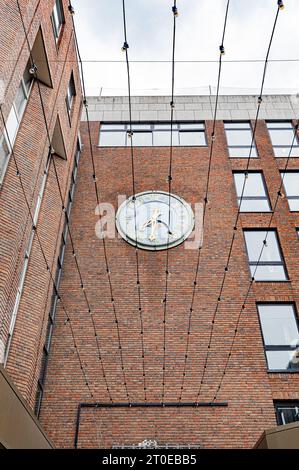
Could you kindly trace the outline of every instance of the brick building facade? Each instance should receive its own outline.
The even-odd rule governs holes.
[[[22,0],[9,2],[0,0],[0,45],[1,114],[0,123],[0,300],[0,362],[5,366],[5,371],[31,409],[38,410],[43,388],[43,369],[47,358],[53,320],[51,316],[53,287],[51,277],[57,277],[65,219],[57,179],[60,183],[61,195],[67,208],[74,170],[79,156],[78,134],[82,102],[81,90],[72,20],[67,1]],[[43,257],[38,238],[42,246],[47,261]],[[48,263],[51,276],[46,269]]]
[[[292,156],[288,161],[288,170],[292,176],[286,180],[273,217],[266,252],[238,323],[238,316],[256,266],[257,241],[263,242],[281,182],[281,173],[285,168],[299,106],[295,96],[264,96],[247,178],[258,178],[251,186],[252,194],[245,193],[222,296],[213,327],[213,335],[203,382],[201,386],[213,317],[226,264],[238,208],[236,188],[246,169],[251,134],[256,112],[257,96],[220,96],[210,178],[210,186],[199,271],[191,322],[185,380],[182,387],[190,307],[198,252],[181,245],[169,250],[169,272],[165,343],[165,395],[162,399],[163,370],[165,271],[166,252],[139,250],[140,284],[145,354],[143,367],[135,248],[117,236],[105,240],[113,292],[112,304],[102,241],[95,235],[98,219],[87,124],[84,115],[81,130],[83,148],[71,217],[71,224],[86,293],[91,303],[92,317],[87,310],[70,244],[67,245],[61,281],[61,292],[71,318],[76,342],[92,397],[81,369],[65,314],[58,305],[40,418],[43,426],[57,447],[73,447],[75,438],[78,447],[111,447],[135,445],[147,439],[174,446],[187,445],[206,448],[253,447],[265,429],[276,427],[278,415],[284,423],[298,419],[299,383],[297,363],[289,361],[298,340],[298,305],[299,223],[297,201],[299,194],[297,136],[293,142]],[[101,203],[109,203],[117,210],[120,196],[132,196],[131,149],[125,146],[126,131],[112,126],[128,122],[128,99],[119,97],[88,98],[91,136]],[[175,123],[191,126],[199,122],[204,125],[206,142],[200,144],[187,143],[173,148],[172,191],[193,206],[204,199],[211,140],[214,97],[198,96],[176,98]],[[136,194],[148,190],[168,191],[169,147],[155,145],[155,131],[170,119],[169,97],[133,97],[132,105],[134,123],[149,125],[146,145],[134,148]],[[178,402],[188,404],[196,402],[200,388],[199,402],[212,402],[221,382],[216,401],[228,406],[178,406]],[[118,135],[105,137],[111,146],[103,146],[98,140],[105,130],[116,129]],[[226,374],[221,379],[237,325],[238,329]],[[144,403],[144,380],[148,404],[172,403],[173,406],[133,406]],[[98,355],[97,338],[100,345],[105,378]],[[281,412],[284,406],[294,419]],[[111,397],[117,407],[103,406],[111,403]],[[85,405],[100,402],[98,408]]]

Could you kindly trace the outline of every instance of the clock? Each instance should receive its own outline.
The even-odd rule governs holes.
[[[145,191],[129,198],[122,203],[117,212],[116,219],[116,226],[120,236],[130,244],[146,250],[162,250],[176,246],[184,242],[189,236],[193,230],[194,226],[194,214],[189,204],[183,199],[176,195],[161,191]]]

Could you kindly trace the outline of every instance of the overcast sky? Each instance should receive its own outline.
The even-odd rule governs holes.
[[[106,60],[124,60],[124,55],[121,51],[123,41],[122,0],[72,0],[76,11],[75,20],[82,59],[87,61]],[[226,0],[177,0],[179,15],[177,20],[176,47],[176,60],[218,60],[226,4]],[[127,28],[130,60],[170,60],[172,53],[172,0],[126,0]],[[277,7],[277,0],[231,0],[226,31],[224,60],[247,59],[264,59],[269,42]],[[299,0],[284,0],[285,9],[280,12],[269,59],[299,59],[297,48],[299,42]],[[126,64],[116,63],[85,63],[84,65],[88,95],[99,95],[101,88],[104,95],[127,94]],[[131,63],[131,82],[133,94],[169,94],[171,87],[171,63]],[[176,65],[175,86],[177,94],[200,93],[206,86],[216,86],[218,63],[182,63]],[[245,88],[260,88],[263,67],[263,63],[224,63],[221,81],[222,87]],[[299,62],[285,62],[281,63],[270,63],[267,71],[265,89],[286,89],[299,90]]]

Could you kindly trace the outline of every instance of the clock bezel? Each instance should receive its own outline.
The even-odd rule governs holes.
[[[123,229],[120,223],[119,216],[128,204],[133,201],[133,196],[131,196],[124,201],[118,208],[115,220],[117,230],[120,235],[126,242],[135,247],[148,251],[161,251],[173,248],[183,243],[190,235],[194,231],[195,219],[194,213],[190,205],[181,197],[176,195],[177,194],[170,193],[170,197],[175,199],[181,203],[184,207],[187,213],[189,221],[189,227],[187,231],[180,237],[173,241],[170,239],[168,245],[167,243],[163,244],[155,245],[148,243],[141,242],[130,237]],[[136,199],[151,194],[164,195],[169,196],[169,192],[157,190],[149,190],[134,194]]]

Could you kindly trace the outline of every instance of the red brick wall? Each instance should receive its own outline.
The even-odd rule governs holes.
[[[52,137],[57,115],[59,115],[67,153],[67,160],[54,156],[64,198],[67,193],[76,145],[79,118],[81,110],[81,93],[71,18],[68,9],[68,1],[64,0],[65,23],[58,49],[56,46],[50,17],[55,1],[22,1],[20,3],[31,46],[41,25],[53,84],[53,89],[40,84],[49,130]],[[28,269],[7,365],[8,372],[30,405],[34,405],[41,356],[52,290],[52,284],[44,263],[38,243],[34,240]],[[18,284],[31,227],[31,221],[16,173],[12,156],[0,191],[0,293],[0,319],[1,329],[0,338],[6,342]],[[14,153],[20,169],[23,183],[33,214],[46,163],[49,147],[37,83],[34,83],[14,147]],[[29,57],[29,53],[16,2],[1,2],[0,33],[0,78],[4,80],[6,90],[3,110],[6,119],[9,112],[24,70]],[[62,229],[62,216],[61,204],[52,162],[51,164],[37,227],[37,229],[54,276]],[[67,87],[73,69],[77,94],[74,103],[72,126],[70,126],[65,103]],[[1,121],[0,131],[4,127]]]
[[[82,411],[78,447],[108,447],[113,445],[138,443],[147,438],[156,439],[162,443],[181,444],[191,443],[206,447],[252,447],[264,429],[276,426],[273,399],[299,399],[299,379],[297,374],[267,374],[265,359],[256,306],[257,301],[297,301],[298,283],[298,243],[295,227],[299,226],[298,214],[290,213],[286,199],[280,201],[272,225],[277,227],[291,282],[277,283],[255,283],[242,315],[233,353],[218,399],[228,402],[228,408],[87,410]],[[73,447],[78,402],[110,402],[97,354],[91,319],[87,311],[69,245],[64,266],[61,290],[72,321],[79,351],[94,395],[92,401],[83,379],[72,343],[69,325],[64,325],[64,313],[58,309],[40,422],[58,447]],[[182,401],[195,401],[203,371],[212,320],[230,244],[237,208],[232,170],[245,169],[245,159],[228,159],[223,122],[218,122],[211,172],[210,193],[193,315],[186,377]],[[108,382],[114,402],[127,402],[121,367],[117,330],[111,305],[102,242],[95,236],[96,205],[86,124],[81,127],[84,146],[71,220],[75,243],[102,348],[102,356]],[[139,402],[144,400],[142,369],[140,325],[136,284],[136,268],[134,247],[117,238],[106,241],[116,309],[118,315],[126,378],[131,401]],[[250,279],[242,227],[266,227],[271,214],[242,214],[223,294],[224,299],[216,317],[210,357],[200,400],[211,401],[217,389],[233,336],[236,322]],[[197,256],[197,252],[180,245],[169,252],[169,292],[166,323],[166,348],[165,401],[177,401],[180,395],[189,314]],[[163,306],[166,252],[148,252],[140,250],[139,254],[144,331],[147,402],[161,402],[163,354]],[[92,122],[91,129],[101,202],[110,202],[116,207],[118,194],[132,195],[130,150],[125,148],[97,148],[99,123]],[[208,167],[209,148],[176,148],[173,152],[173,174],[172,191],[192,204],[203,201]],[[169,150],[165,148],[135,148],[136,193],[150,189],[167,191]],[[279,168],[283,168],[285,161],[274,158],[265,122],[259,121],[256,138],[260,158],[252,160],[250,167],[263,170],[271,200],[274,204],[280,181]],[[206,122],[207,136],[211,136],[212,122]],[[297,161],[290,161],[290,167],[296,168]]]

